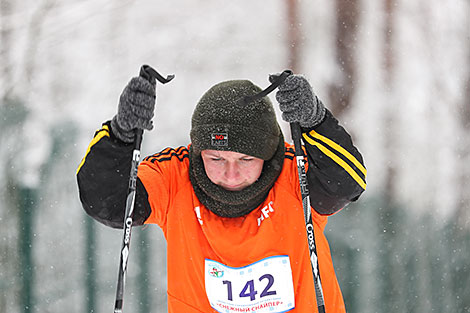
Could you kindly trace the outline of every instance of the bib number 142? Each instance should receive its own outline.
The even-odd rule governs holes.
[[[218,262],[212,260],[206,259],[205,264],[205,284],[207,297],[212,307],[219,312],[251,312],[256,311],[257,313],[268,312],[272,313],[289,311],[295,307],[295,303],[293,287],[292,274],[289,257],[287,256],[273,256],[243,267],[238,268],[230,267]]]
[[[258,281],[267,280],[267,284],[261,293],[259,297],[262,298],[267,296],[276,295],[276,291],[270,289],[274,283],[274,277],[270,274],[263,274]],[[249,280],[245,285],[239,294],[239,297],[249,297],[251,301],[255,300],[258,293],[255,288],[254,280]],[[228,280],[225,280],[221,282],[227,286],[227,291],[228,297],[226,298],[230,301],[233,301],[233,297],[232,282]]]

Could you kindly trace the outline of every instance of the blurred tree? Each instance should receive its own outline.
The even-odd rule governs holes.
[[[27,45],[25,49],[25,55],[23,76],[26,84],[30,84],[32,80],[36,73],[36,68],[38,61],[37,53],[38,47],[42,41],[40,40],[43,30],[45,21],[47,20],[48,15],[55,5],[55,0],[43,0],[37,3],[37,7],[32,14],[28,24],[27,35]]]
[[[470,276],[470,262],[468,256],[470,253],[470,186],[469,182],[470,174],[470,84],[470,45],[467,41],[467,51],[468,59],[466,68],[467,70],[467,79],[465,93],[462,99],[461,114],[462,138],[464,142],[460,143],[462,149],[460,157],[459,197],[457,213],[455,217],[454,226],[457,233],[455,238],[458,238],[456,250],[460,252],[458,258],[451,260],[456,263],[454,269],[454,273],[452,281],[456,292],[459,295],[457,299],[463,312],[470,312]]]
[[[300,58],[301,39],[302,37],[299,16],[298,10],[299,6],[298,4],[298,0],[287,0],[287,19],[288,23],[287,25],[288,55],[288,59],[287,66],[295,73],[300,73],[301,69],[300,68],[301,61]]]
[[[5,235],[4,239],[13,237],[17,242],[6,241],[10,247],[15,246],[17,253],[12,255],[8,247],[0,246],[0,259],[8,256],[2,264],[7,269],[11,269],[15,276],[5,275],[5,285],[8,289],[0,294],[7,296],[16,291],[10,287],[17,284],[19,297],[14,297],[0,302],[4,304],[10,302],[10,308],[13,301],[18,301],[17,305],[25,312],[32,312],[34,304],[34,273],[35,267],[32,255],[34,237],[33,232],[34,216],[38,197],[37,190],[21,183],[17,178],[18,171],[15,166],[15,160],[20,152],[22,144],[21,140],[12,140],[11,134],[20,132],[28,115],[28,111],[22,101],[4,98],[0,110],[0,114],[3,118],[3,122],[0,126],[0,142],[9,147],[4,158],[2,158],[2,166],[6,170],[0,171],[3,175],[2,180],[5,185],[5,196],[10,201],[2,201],[3,211],[6,216],[1,216],[1,220],[5,219],[4,225],[14,225],[8,228],[11,233]]]
[[[21,305],[24,312],[34,312],[35,308],[34,279],[35,266],[32,254],[32,249],[34,244],[33,240],[34,236],[33,231],[33,225],[35,213],[37,206],[38,193],[37,189],[23,186],[17,186],[17,192],[19,219],[19,249],[20,261],[18,265],[18,270],[22,285],[21,300]]]
[[[86,217],[85,222],[85,233],[86,237],[85,242],[85,256],[86,260],[85,273],[85,306],[86,313],[96,312],[97,303],[96,299],[97,285],[97,280],[96,261],[97,257],[96,252],[96,235],[95,222],[91,217]]]
[[[462,228],[470,229],[470,185],[468,182],[470,178],[470,44],[467,40],[465,48],[467,52],[467,60],[461,60],[468,65],[463,67],[467,69],[467,74],[466,83],[463,85],[466,87],[462,96],[458,111],[461,136],[459,136],[459,151],[457,151],[459,164],[458,165],[459,169],[458,173],[459,177],[458,181],[459,197],[457,204],[458,205],[457,212],[457,221]],[[470,27],[470,22],[467,22],[468,27]]]
[[[21,269],[20,263],[31,260],[21,252],[28,252],[24,250],[20,251],[20,247],[27,247],[20,244],[22,234],[18,225],[20,221],[18,190],[15,174],[14,159],[20,148],[18,141],[12,134],[18,133],[27,115],[27,110],[22,102],[9,96],[3,96],[0,100],[0,135],[0,155],[0,219],[2,226],[0,229],[0,262],[1,266],[0,273],[0,312],[8,312],[13,308],[20,307],[20,302],[18,297],[21,293],[23,285],[21,280],[18,274]]]
[[[30,156],[25,156],[27,148],[24,144],[25,132],[24,126],[31,110],[23,100],[26,93],[30,90],[28,86],[35,71],[36,50],[41,27],[44,21],[46,11],[50,8],[49,4],[41,6],[32,19],[28,21],[28,35],[27,40],[30,46],[25,49],[25,66],[22,72],[26,73],[25,88],[21,90],[21,99],[16,95],[14,75],[12,70],[14,65],[11,55],[13,48],[11,40],[15,32],[13,14],[13,1],[3,0],[0,3],[0,36],[1,42],[0,51],[1,71],[0,107],[2,119],[0,140],[8,149],[1,151],[6,154],[2,161],[2,167],[6,169],[0,172],[2,181],[6,182],[7,188],[6,193],[11,201],[3,202],[6,207],[2,212],[7,212],[9,224],[13,224],[18,233],[16,245],[18,255],[18,259],[12,258],[4,263],[14,262],[19,288],[18,297],[10,298],[8,308],[5,312],[18,305],[22,312],[33,312],[35,305],[35,283],[34,279],[36,266],[33,258],[34,220],[38,206],[38,195],[39,189],[34,184],[30,185],[24,182],[18,173],[23,170],[16,167],[18,160],[22,159],[25,168]],[[9,295],[13,289],[11,289],[1,295]],[[8,277],[10,282],[14,281],[12,277]],[[5,251],[0,251],[2,257]],[[13,141],[9,139],[17,138]]]
[[[148,235],[147,227],[139,228],[137,232],[137,240],[138,244],[136,246],[138,252],[139,274],[137,275],[138,287],[139,285],[138,294],[138,303],[137,301],[139,307],[138,311],[142,313],[147,313],[152,311],[151,303],[152,295],[150,273],[150,239]]]
[[[10,59],[11,49],[12,30],[9,22],[11,18],[10,16],[12,12],[12,0],[0,0],[0,68],[0,99],[6,98],[11,88],[12,82],[12,75],[11,70],[12,64]],[[3,105],[3,101],[1,101],[0,105]]]
[[[395,0],[384,0],[384,31],[383,36],[384,40],[383,45],[383,56],[384,82],[386,98],[387,99],[384,120],[385,127],[384,130],[384,147],[388,159],[384,161],[386,165],[385,182],[384,188],[386,207],[392,207],[394,201],[396,186],[396,164],[397,160],[396,153],[395,136],[396,121],[394,118],[395,108],[392,100],[393,90],[394,63],[393,46],[394,44],[392,35],[394,30],[394,14]]]
[[[355,89],[355,85],[357,80],[356,75],[356,60],[357,30],[359,23],[359,7],[360,5],[358,0],[335,0],[336,18],[336,41],[336,48],[335,52],[336,56],[336,61],[339,68],[337,78],[329,87],[329,106],[332,112],[336,117],[340,118],[343,113],[348,109],[351,104],[353,93]]]
[[[396,300],[396,295],[400,293],[401,289],[399,283],[401,270],[396,262],[398,258],[397,250],[401,248],[398,234],[402,234],[404,218],[398,219],[399,212],[401,208],[396,206],[394,195],[396,180],[396,174],[395,167],[396,161],[395,154],[396,154],[394,142],[395,138],[395,125],[393,103],[388,95],[386,104],[385,117],[385,148],[387,154],[384,193],[384,201],[383,205],[379,210],[378,221],[379,227],[382,231],[380,235],[381,248],[378,253],[380,272],[380,302],[382,303],[384,311],[388,312],[396,310],[402,306]],[[383,57],[384,79],[385,93],[391,95],[393,92],[392,88],[393,84],[394,64],[393,47],[394,43],[392,38],[394,23],[394,0],[384,0],[384,10]]]
[[[450,261],[452,265],[452,292],[457,295],[456,300],[462,312],[470,312],[470,260],[468,257],[470,254],[470,186],[469,182],[470,178],[470,43],[467,39],[465,48],[467,59],[462,61],[466,70],[466,78],[465,89],[461,99],[458,112],[460,119],[460,129],[458,159],[458,194],[457,209],[451,223],[448,227],[449,230],[447,238],[454,240],[452,248],[449,247]],[[470,19],[466,19],[467,31],[470,26]],[[470,13],[470,1],[468,7]]]

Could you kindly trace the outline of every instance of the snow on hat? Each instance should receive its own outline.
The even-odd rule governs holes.
[[[279,143],[283,139],[281,131],[277,121],[273,106],[269,98],[265,97],[255,101],[246,102],[240,101],[243,97],[255,95],[262,89],[247,80],[232,80],[217,84],[208,90],[200,99],[192,115],[191,130],[190,134],[193,151],[198,154],[205,149],[239,152],[265,160],[271,159],[277,150]]]

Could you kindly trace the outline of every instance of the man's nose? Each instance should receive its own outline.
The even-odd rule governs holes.
[[[225,175],[226,178],[229,179],[235,179],[239,177],[239,168],[236,162],[228,162],[226,166]]]

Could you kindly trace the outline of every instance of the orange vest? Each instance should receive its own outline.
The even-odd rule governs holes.
[[[209,259],[233,268],[240,268],[269,257],[287,255],[290,261],[295,301],[295,308],[288,312],[317,312],[314,285],[308,247],[296,165],[293,155],[287,152],[282,172],[267,197],[264,203],[247,215],[239,218],[222,218],[216,215],[203,206],[194,193],[188,174],[189,164],[187,148],[181,147],[175,150],[169,148],[160,153],[145,159],[139,166],[138,174],[147,191],[152,212],[145,224],[158,224],[162,229],[167,241],[168,291],[168,305],[170,313],[217,312],[210,304],[206,294],[205,279],[205,260]],[[328,217],[319,215],[313,210],[313,219],[321,279],[324,295],[326,313],[345,313],[342,295],[334,271],[329,247],[324,232]]]

